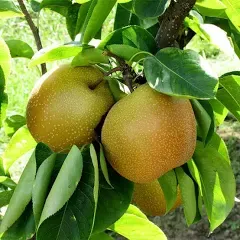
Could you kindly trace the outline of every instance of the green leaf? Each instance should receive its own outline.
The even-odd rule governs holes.
[[[147,1],[137,0],[133,0],[133,7],[134,11],[138,17],[143,18],[141,19],[148,18],[152,18],[161,16],[169,6],[170,2],[169,0],[155,0]]]
[[[235,0],[222,0],[222,3],[228,8],[225,11],[226,14],[229,19],[233,24],[234,25],[237,27],[240,25],[240,5],[239,1]]]
[[[200,135],[203,140],[204,141],[205,141],[208,135],[210,129],[211,123],[211,118],[207,112],[204,108],[200,103],[198,100],[192,99],[191,102],[194,112],[196,120],[197,120],[198,128],[198,135]]]
[[[115,19],[114,24],[114,30],[122,28],[127,26],[131,24],[130,23],[132,13],[121,5],[122,4],[118,4],[117,7]]]
[[[220,87],[217,93],[217,98],[240,122],[240,93],[239,95],[240,87],[240,76],[232,75],[228,76],[227,76],[220,78]]]
[[[211,121],[208,133],[205,139],[204,140],[205,143],[208,143],[212,137],[215,131],[216,131],[215,124],[215,120],[213,110],[211,104],[207,101],[202,100],[198,100],[199,102],[202,106],[208,115],[210,117]]]
[[[133,240],[144,240],[148,239],[161,240],[167,240],[167,238],[160,228],[159,228],[153,223],[149,220],[147,219],[131,213],[126,212],[122,217],[111,226],[110,225],[109,229],[120,234],[128,239]]]
[[[4,206],[8,205],[13,194],[13,190],[6,190],[8,191],[4,191],[0,192],[0,208],[2,208]]]
[[[16,221],[22,214],[24,210],[31,200],[33,183],[35,178],[36,170],[36,160],[35,151],[34,151],[27,164],[22,174],[18,184],[15,190],[11,199],[7,210],[1,223],[0,228],[0,233],[3,233],[9,229]]]
[[[35,232],[35,226],[33,213],[31,204],[28,204],[28,205],[21,216],[20,217],[7,231],[2,234],[1,239],[2,240],[16,240],[14,239],[22,240],[31,239],[33,236]]]
[[[106,181],[109,185],[110,186],[113,188],[114,188],[111,183],[109,177],[109,175],[106,161],[104,153],[102,144],[100,142],[100,165],[102,173]]]
[[[114,44],[107,46],[108,50],[112,53],[128,61],[133,60],[134,60],[136,62],[146,57],[147,56],[149,56],[149,53],[144,52],[136,48],[132,47],[128,45]]]
[[[230,165],[230,159],[227,147],[223,139],[216,133],[215,132],[209,143],[207,144],[217,150],[229,163]]]
[[[72,40],[74,40],[76,36],[77,32],[76,30],[78,18],[80,9],[80,5],[78,4],[72,4],[72,5],[68,7],[66,18],[67,29],[70,36]]]
[[[109,176],[111,183],[114,188],[111,187],[105,180],[104,176],[100,173],[100,185],[98,203],[95,221],[94,225],[93,234],[99,233],[103,231],[108,227],[118,220],[126,211],[132,199],[133,187],[133,183],[129,181],[122,177],[116,172],[108,165]]]
[[[135,215],[139,217],[144,219],[148,219],[146,215],[137,207],[131,204],[130,204],[126,212],[126,213]]]
[[[217,78],[203,58],[199,55],[193,51],[189,50],[182,50],[175,48],[166,48],[159,51],[156,56],[148,57],[144,60],[144,69],[147,80],[151,87],[158,91],[169,95],[186,97],[190,98],[209,99],[214,98],[215,94],[218,84]]]
[[[23,17],[24,15],[22,13],[17,7],[12,0],[1,0],[0,5],[0,18],[6,18],[19,17]]]
[[[77,186],[77,185],[81,178],[83,165],[81,151],[75,146],[73,146],[64,162],[47,198],[40,219],[39,226],[48,218],[60,210],[73,194]]]
[[[37,143],[36,142],[31,135],[29,131],[25,125],[24,127],[20,128],[13,136],[10,141],[5,151],[2,156],[3,160],[3,165],[6,173],[7,173],[9,169],[16,160],[31,150],[35,147]]]
[[[91,148],[91,155],[89,148],[83,151],[83,170],[81,180],[78,185],[75,191],[69,200],[62,209],[44,221],[39,228],[37,234],[37,240],[48,240],[59,239],[59,235],[63,239],[75,239],[82,240],[89,239],[91,234],[94,222],[94,218],[97,204],[96,202],[98,191],[98,169],[96,155],[93,145]],[[58,162],[58,158],[56,162]]]
[[[113,238],[106,233],[102,232],[102,233],[97,234],[90,237],[90,240],[115,240]]]
[[[225,11],[227,7],[224,4],[221,0],[197,0],[196,4],[195,5],[195,9],[203,15],[205,16],[216,17],[226,17]]]
[[[196,202],[197,202],[195,194],[195,188],[193,180],[184,172],[182,168],[178,167],[180,168],[176,168],[175,170],[180,188],[182,201],[183,201],[184,212],[185,216],[188,226],[192,224],[194,222],[196,215],[197,209]]]
[[[199,171],[201,180],[203,194],[203,198],[206,210],[210,224],[210,230],[212,231],[218,227],[226,218],[232,209],[234,205],[234,201],[236,190],[236,184],[232,170],[232,169],[228,161],[213,147],[208,145],[205,148],[202,143],[198,142],[193,158],[196,165]]]
[[[216,99],[213,99],[209,100],[209,102],[211,105],[213,109],[214,113],[216,126],[217,126],[221,125],[224,121],[229,111],[227,109],[221,102]]]
[[[0,37],[0,66],[2,70],[4,75],[5,81],[8,79],[10,73],[11,61],[11,55],[8,47],[4,40]],[[4,82],[2,78],[0,80],[0,89],[2,92],[3,85],[4,87]]]
[[[8,188],[15,189],[16,185],[17,185],[11,178],[4,176],[0,176],[0,183],[6,187]]]
[[[118,101],[126,96],[130,93],[129,88],[127,86],[116,79],[108,77],[108,79],[106,76],[105,78],[108,82],[109,87],[115,101]]]
[[[156,43],[153,36],[146,30],[142,28],[139,26],[129,26],[122,28],[112,32],[99,44],[99,48],[104,49],[106,46],[116,44],[120,44],[127,45],[131,47],[136,48],[140,50],[152,53],[155,53],[157,48],[156,47]]]
[[[33,207],[34,217],[36,226],[38,226],[45,201],[47,196],[49,184],[50,184],[51,176],[54,166],[56,158],[56,154],[53,154],[45,160],[41,165],[38,170],[35,181],[33,187],[32,197]]]
[[[166,213],[168,213],[173,207],[176,201],[177,195],[177,179],[174,170],[171,170],[159,178],[158,180],[160,184],[164,194],[164,196],[166,200]]]
[[[29,64],[29,67],[36,66],[34,65],[41,64],[47,62],[56,61],[54,60],[59,60],[76,56],[78,53],[82,51],[82,47],[73,45],[65,45],[63,46],[53,47],[45,49],[40,50],[39,52],[35,54]]]
[[[109,1],[103,0],[97,0],[97,2],[94,0],[92,1],[92,5],[90,8],[94,7],[93,10],[89,11],[88,14],[87,18],[86,18],[84,23],[85,27],[83,29],[83,38],[82,40],[83,44],[88,44],[95,36],[101,28],[103,23],[107,17],[114,6],[116,2],[116,0],[107,0]],[[89,16],[90,14],[90,18]]]
[[[11,57],[14,58],[20,57],[27,58],[31,59],[33,57],[34,53],[34,52],[30,46],[30,45],[23,41],[19,40],[9,40],[5,42],[7,44],[11,54]]]
[[[3,122],[3,125],[5,134],[11,137],[19,128],[23,127],[26,123],[26,118],[22,116],[17,114],[14,114],[10,116],[7,116]]]
[[[88,1],[87,3],[81,5],[80,9],[78,13],[78,17],[76,25],[75,34],[76,35],[80,33],[82,29],[83,25],[88,13],[91,3],[91,2]]]
[[[76,55],[72,61],[72,66],[88,66],[96,64],[101,64],[99,63],[107,64],[109,63],[109,59],[106,55],[102,54],[104,53],[103,50],[102,50],[95,48],[83,48],[83,50],[77,55]]]
[[[40,9],[47,8],[51,9],[51,10],[61,14],[61,15],[65,16],[67,15],[68,7],[70,7],[72,5],[72,1],[70,0],[42,0],[40,4]]]

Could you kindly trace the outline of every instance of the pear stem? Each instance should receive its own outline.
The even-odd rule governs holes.
[[[134,90],[133,85],[133,80],[137,78],[137,75],[132,68],[132,67],[127,64],[124,59],[123,59],[118,56],[117,56],[109,51],[105,51],[103,54],[110,57],[114,58],[118,62],[119,66],[115,68],[111,69],[115,72],[116,71],[121,71],[123,75],[123,79],[126,84],[131,92],[135,91]],[[110,73],[109,76],[111,74],[111,70],[110,69]]]

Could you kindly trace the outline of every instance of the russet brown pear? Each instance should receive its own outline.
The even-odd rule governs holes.
[[[133,200],[132,200],[135,205],[140,208],[143,212],[149,216],[161,216],[166,214],[166,202],[163,191],[158,181],[159,180],[154,180],[153,182],[142,184],[135,183],[134,185]],[[181,205],[182,201],[180,191],[178,186],[177,191],[177,197],[174,205],[171,210],[171,211],[175,209]]]
[[[173,97],[162,94],[149,87],[147,83],[136,89],[133,93],[122,99],[113,106],[106,117],[102,130],[102,141],[106,154],[107,159],[112,166],[119,174],[132,181],[138,183],[145,183],[150,182],[158,178],[168,171],[185,163],[190,160],[194,152],[196,143],[196,123],[192,107],[188,99]]]
[[[103,73],[98,69],[94,67],[76,67],[74,68],[69,65],[63,65],[44,75],[35,86],[31,94],[27,107],[27,125],[31,133],[36,141],[45,143],[53,150],[57,152],[62,151],[66,151],[73,145],[80,146],[92,142],[95,134],[94,130],[114,102],[112,95],[107,84],[103,79]]]

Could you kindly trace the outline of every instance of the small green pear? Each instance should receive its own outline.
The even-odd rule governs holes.
[[[46,74],[38,81],[31,94],[29,100],[26,113],[27,121],[27,125],[31,133],[36,141],[45,143],[53,150],[57,152],[62,151],[66,151],[73,145],[80,146],[91,142],[94,138],[95,134],[94,130],[100,122],[103,117],[114,103],[112,95],[105,80],[103,80],[104,75],[100,70],[95,67],[72,67],[69,65],[63,65]]]
[[[111,109],[107,115],[102,130],[102,141],[106,154],[107,159],[114,169],[125,178],[137,183],[145,183],[150,182],[158,178],[168,171],[185,163],[190,160],[194,152],[196,144],[196,122],[193,110],[190,102],[188,99],[173,97],[162,94],[151,88],[148,84],[144,84],[136,89],[133,93],[125,97],[116,103]]]

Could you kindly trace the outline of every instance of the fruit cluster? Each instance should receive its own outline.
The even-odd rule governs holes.
[[[44,75],[35,86],[30,97],[27,108],[27,124],[32,136],[39,142],[43,142],[56,152],[67,151],[73,145],[81,146],[94,141],[96,128],[106,115],[101,132],[101,139],[108,162],[119,174],[135,183],[135,188],[133,196],[133,202],[149,215],[163,215],[166,211],[166,204],[162,190],[157,179],[172,169],[182,165],[191,159],[196,145],[196,123],[193,111],[189,100],[165,95],[154,90],[147,84],[143,84],[132,93],[115,103],[111,93],[101,71],[95,67],[72,67],[68,65],[63,65]],[[181,203],[181,198],[179,193],[174,209]]]

